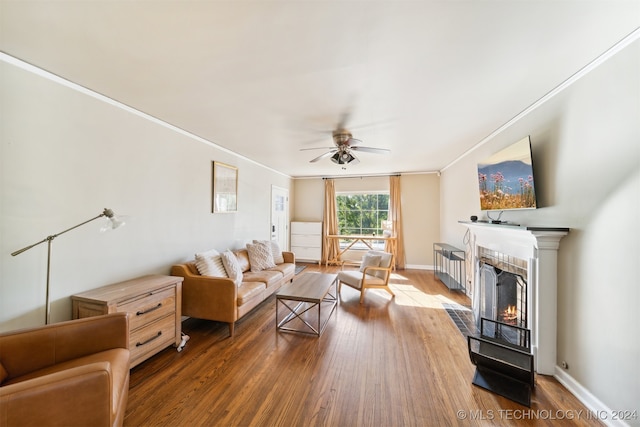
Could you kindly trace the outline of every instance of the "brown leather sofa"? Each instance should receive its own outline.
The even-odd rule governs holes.
[[[128,397],[129,379],[129,349],[128,318],[126,313],[115,313],[0,334],[0,426],[122,426]]]
[[[241,318],[285,284],[291,281],[295,274],[295,255],[291,252],[282,252],[284,263],[278,264],[273,268],[252,273],[247,249],[233,251],[243,272],[242,283],[237,287],[232,279],[200,275],[194,261],[182,264],[174,265],[171,270],[171,275],[184,277],[182,288],[182,315],[191,317],[228,323],[230,336],[233,336],[235,322]]]

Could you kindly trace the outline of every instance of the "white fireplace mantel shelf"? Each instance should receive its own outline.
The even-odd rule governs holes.
[[[504,253],[524,259],[534,258],[536,249],[545,249],[558,250],[560,239],[568,234],[571,229],[563,227],[549,227],[513,225],[508,223],[496,224],[488,222],[483,222],[459,221],[459,223],[467,227],[474,233],[476,242],[489,249]]]
[[[471,259],[476,260],[477,249],[479,246],[528,261],[528,294],[530,321],[527,327],[531,330],[532,349],[535,359],[536,371],[541,374],[553,375],[556,366],[557,308],[557,256],[560,240],[569,233],[570,229],[562,227],[535,227],[510,224],[495,224],[488,222],[459,221],[460,224],[468,228],[471,234],[470,243],[472,254]],[[477,262],[471,262],[474,293],[479,275]]]
[[[497,224],[495,223],[484,221],[459,221],[459,223],[468,227],[474,227],[491,229],[495,230],[498,229],[502,232],[526,233],[534,235],[558,234],[560,238],[569,233],[570,228],[562,227],[532,226],[526,226],[505,222]]]
[[[497,227],[507,229],[517,230],[524,231],[528,231],[532,233],[545,232],[564,232],[565,234],[569,232],[571,228],[561,227],[554,227],[532,226],[523,226],[519,224],[514,224],[507,222],[498,223],[494,223],[486,221],[460,221],[458,222],[464,225],[470,225],[482,227]]]

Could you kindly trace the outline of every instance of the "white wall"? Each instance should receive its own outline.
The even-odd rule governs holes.
[[[51,291],[52,322],[69,319],[71,315],[70,295],[114,282],[152,273],[168,274],[171,264],[192,258],[194,252],[214,248],[221,250],[239,247],[252,238],[269,238],[271,184],[291,189],[291,179],[135,114],[0,60],[0,93],[2,116],[0,123],[0,191],[0,331],[44,324],[47,245],[43,244],[12,258],[10,253],[99,214],[105,207],[132,217],[125,227],[103,234],[98,233],[101,219],[56,238],[52,243]],[[238,212],[233,214],[211,214],[212,163],[214,159],[239,167]]]
[[[433,243],[440,241],[440,232],[439,228],[440,220],[440,180],[436,173],[430,174],[411,174],[403,175],[401,179],[403,226],[405,244],[406,268],[433,268]]]
[[[527,135],[531,135],[535,176],[541,209],[504,213],[503,219],[527,225],[567,226],[572,231],[560,243],[558,281],[558,366],[563,360],[568,363],[568,371],[557,367],[559,378],[571,385],[586,400],[597,406],[618,410],[640,410],[640,318],[637,314],[640,303],[640,289],[636,270],[640,257],[639,241],[640,195],[640,41],[636,41],[562,92],[444,171],[441,189],[441,231],[443,239],[461,245],[465,229],[456,222],[480,214],[477,196],[476,162]]]
[[[300,221],[319,222],[323,220],[324,192],[324,180],[315,178],[308,178],[304,179],[294,179],[294,190],[291,196],[293,203],[293,212],[292,221]]]

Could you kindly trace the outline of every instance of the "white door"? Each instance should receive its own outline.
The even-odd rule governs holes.
[[[283,188],[272,185],[271,220],[271,240],[276,240],[283,251],[289,250],[289,230],[288,226],[289,222],[289,193],[288,189]]]

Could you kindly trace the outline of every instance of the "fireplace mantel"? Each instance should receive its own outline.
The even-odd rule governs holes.
[[[476,240],[480,239],[484,243],[481,245],[490,249],[525,259],[531,258],[534,254],[535,249],[549,249],[558,250],[560,239],[569,233],[570,229],[561,227],[535,227],[505,224],[494,224],[486,222],[476,222],[460,221],[461,224],[469,228],[476,235]]]
[[[492,229],[498,228],[501,229],[515,231],[522,231],[531,233],[531,234],[548,232],[555,233],[559,232],[567,235],[571,228],[561,227],[526,226],[509,223],[510,222],[495,223],[484,221],[459,221],[459,223],[467,226],[484,227]]]
[[[459,221],[462,225],[468,228],[471,234],[469,241],[471,250],[471,277],[474,292],[476,291],[479,275],[477,257],[477,250],[479,246],[528,261],[528,311],[531,315],[528,327],[531,331],[532,349],[535,359],[537,372],[541,374],[553,375],[556,363],[557,337],[557,253],[561,239],[569,233],[570,229],[561,227],[531,227],[507,224],[495,224],[484,222]]]

